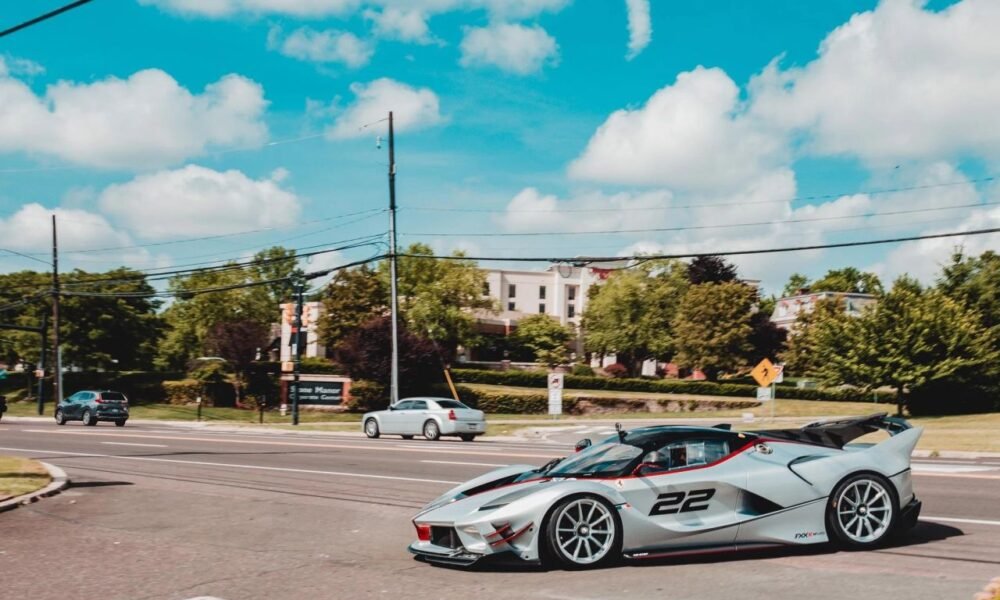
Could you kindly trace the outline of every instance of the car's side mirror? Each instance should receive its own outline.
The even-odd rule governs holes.
[[[592,446],[592,441],[588,438],[584,438],[576,443],[575,448],[575,452],[579,452],[591,446]]]
[[[393,411],[397,410],[397,409],[396,405],[389,405],[388,410]]]

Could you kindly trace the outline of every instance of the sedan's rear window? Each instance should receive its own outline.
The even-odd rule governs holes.
[[[100,397],[105,400],[109,400],[124,401],[125,397],[123,393],[117,392],[101,392]]]
[[[435,400],[439,407],[443,409],[464,409],[469,407],[459,402],[452,400]]]

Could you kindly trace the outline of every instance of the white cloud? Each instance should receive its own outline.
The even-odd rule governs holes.
[[[806,134],[808,150],[817,154],[856,155],[874,166],[893,165],[906,160],[935,160],[971,153],[994,159],[1000,158],[1000,121],[996,117],[997,100],[1000,96],[1000,77],[996,66],[1000,63],[1000,4],[994,0],[965,0],[938,12],[922,9],[925,2],[914,0],[884,0],[874,11],[859,13],[827,36],[820,46],[818,58],[804,67],[782,70],[776,61],[750,84],[754,116],[788,129],[798,129]]]
[[[512,198],[503,214],[495,220],[505,231],[521,233],[553,231],[568,232],[579,232],[603,230],[648,228],[665,225],[671,221],[675,211],[668,210],[673,203],[673,195],[667,190],[656,190],[640,193],[627,193],[607,194],[597,191],[586,191],[564,200],[550,194],[544,194],[534,187],[524,189]]]
[[[266,127],[261,119],[267,103],[260,85],[239,75],[228,75],[206,87],[202,94],[193,94],[160,69],[138,71],[125,80],[112,77],[91,84],[62,81],[48,87],[43,96],[38,96],[21,80],[0,75],[0,152],[24,152],[54,156],[74,163],[101,168],[149,168],[172,164],[202,153],[210,146],[257,145],[266,139]]]
[[[388,78],[382,78],[366,84],[356,82],[350,86],[356,97],[355,101],[342,112],[327,132],[330,137],[341,139],[368,135],[361,128],[366,125],[386,118],[389,111],[394,112],[394,125],[397,131],[422,129],[442,123],[444,120],[440,113],[439,98],[430,88],[416,88]]]
[[[129,245],[131,241],[128,235],[115,229],[104,216],[81,209],[47,208],[37,203],[30,203],[22,206],[13,214],[5,218],[0,218],[0,237],[3,241],[3,246],[23,252],[36,252],[45,253],[51,251],[52,235],[52,214],[56,215],[59,241],[62,248],[68,250],[101,246]],[[48,256],[41,256],[43,260],[48,260]]]
[[[351,68],[358,68],[367,64],[374,53],[374,46],[371,42],[363,40],[352,33],[334,30],[317,31],[308,27],[301,27],[283,38],[280,28],[272,27],[268,35],[268,48],[277,51],[286,56],[300,60],[321,63],[341,63]]]
[[[301,209],[299,200],[295,194],[282,188],[280,183],[288,174],[281,168],[269,178],[255,181],[236,169],[222,172],[195,165],[189,165],[180,169],[163,171],[139,176],[127,183],[111,185],[101,193],[99,201],[101,208],[141,238],[152,240],[220,234],[263,228],[282,227],[295,224]]]
[[[650,11],[650,0],[626,0],[628,20],[629,38],[627,59],[631,60],[637,56],[647,47],[651,40],[652,30]]]
[[[495,66],[504,71],[521,75],[525,75],[538,72],[547,65],[551,66],[557,64],[559,59],[559,52],[556,40],[538,25],[530,26],[507,23],[494,23],[486,27],[477,27],[467,28],[460,47],[462,54],[460,62],[463,66]]]
[[[39,75],[45,72],[44,66],[32,60],[8,55],[0,56],[0,77],[16,76],[21,75],[31,77]]]
[[[746,115],[740,103],[738,86],[720,69],[700,67],[678,75],[676,82],[657,91],[641,108],[617,110],[603,123],[590,140],[583,154],[570,165],[570,175],[576,178],[613,183],[639,185],[661,185],[679,189],[710,190],[736,189],[753,181],[785,161],[787,152],[783,137],[762,128]]]
[[[427,44],[433,40],[427,22],[427,15],[419,10],[410,10],[393,7],[386,7],[381,10],[369,9],[364,12],[364,17],[373,23],[375,34],[382,37],[408,42]]]

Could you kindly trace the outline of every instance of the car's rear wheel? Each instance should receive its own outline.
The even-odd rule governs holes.
[[[860,549],[876,547],[885,542],[893,531],[898,518],[898,504],[893,486],[885,477],[872,473],[860,473],[847,478],[839,484],[830,497],[826,518],[828,531],[832,531],[835,539],[848,548]]]
[[[379,427],[377,421],[373,418],[369,418],[365,423],[364,429],[365,433],[368,438],[377,439],[380,435]]]
[[[401,438],[405,440],[410,440],[414,439],[414,435],[410,435],[409,434],[405,435],[401,435]]]
[[[475,434],[460,434],[460,437],[462,441],[467,442],[471,442],[475,440],[476,436]]]
[[[62,409],[57,409],[54,416],[56,424],[61,426],[66,424],[67,420],[64,413],[63,413]]]
[[[426,439],[433,441],[440,439],[440,430],[438,425],[436,421],[432,420],[425,421],[423,428],[423,434]]]
[[[86,409],[82,414],[82,421],[85,426],[95,426],[97,423],[97,419],[89,409]]]
[[[119,419],[115,421],[115,425],[118,427],[124,427],[126,423],[127,419]]]
[[[562,565],[569,568],[587,568],[604,566],[620,558],[622,536],[620,524],[612,506],[601,498],[590,495],[573,497],[565,500],[556,506],[547,522],[546,531],[549,555],[554,558]]]

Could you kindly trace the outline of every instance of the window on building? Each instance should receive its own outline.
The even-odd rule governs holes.
[[[509,284],[508,289],[508,297],[511,298],[515,298],[516,296],[516,285],[514,284]]]
[[[509,311],[516,311],[515,302],[511,301],[510,303],[509,301],[507,307]]]
[[[575,305],[571,303],[571,304],[568,305],[567,312],[567,317],[570,318],[574,318],[575,316]]]
[[[490,286],[489,282],[484,282],[483,285],[483,295],[486,296],[490,295]]]
[[[576,299],[576,286],[568,286],[568,300],[572,300],[571,301]]]
[[[543,300],[546,299],[546,293],[547,289],[546,286],[540,286],[539,289],[539,299]]]
[[[539,306],[539,312],[540,314],[544,314],[546,311],[546,306],[544,303],[540,303]]]

